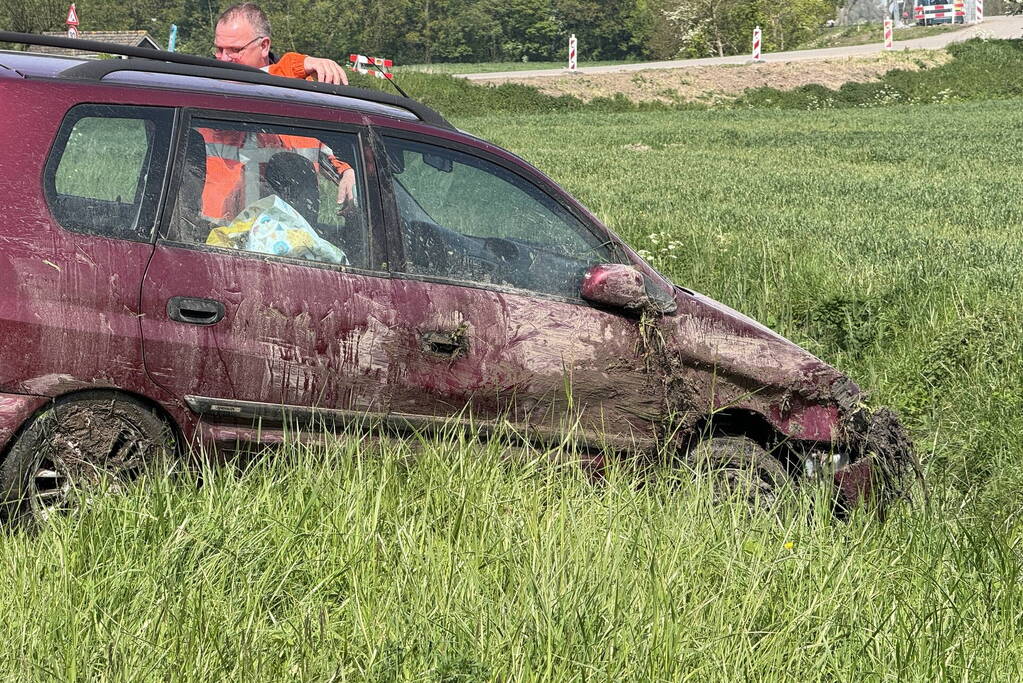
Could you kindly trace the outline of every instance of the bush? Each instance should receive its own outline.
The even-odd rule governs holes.
[[[954,60],[936,68],[919,71],[892,70],[875,82],[845,84],[836,91],[817,85],[810,85],[786,91],[769,88],[748,89],[732,106],[747,108],[818,109],[822,106],[847,107],[863,107],[907,103],[926,103],[956,100],[1000,99],[1023,96],[1023,40],[994,40],[972,39],[963,43],[951,45],[948,49]]]

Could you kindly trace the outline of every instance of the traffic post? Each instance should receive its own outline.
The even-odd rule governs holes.
[[[73,39],[79,37],[78,30],[79,21],[74,2],[72,3],[69,8],[68,14],[66,19],[67,31],[68,37]]]
[[[577,72],[577,39],[574,33],[569,38],[568,63],[568,70],[571,72]]]
[[[762,32],[760,27],[756,26],[754,29],[753,35],[752,58],[753,62],[762,62],[761,54]]]
[[[975,0],[974,15],[975,23],[981,23],[983,20],[983,0]]]
[[[893,19],[884,19],[884,48],[890,50],[894,48],[893,39]]]

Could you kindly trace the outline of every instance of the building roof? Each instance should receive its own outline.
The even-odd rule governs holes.
[[[98,41],[114,44],[158,50],[162,49],[145,30],[136,30],[132,31],[79,31],[78,39]],[[87,57],[96,57],[97,53],[88,51],[45,46],[38,46],[33,51],[40,53]],[[49,31],[42,35],[59,37],[66,36],[66,32]]]

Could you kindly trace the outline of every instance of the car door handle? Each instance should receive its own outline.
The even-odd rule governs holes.
[[[215,300],[189,297],[173,297],[167,301],[167,314],[173,320],[184,323],[199,325],[212,325],[223,319],[226,311],[223,303]]]
[[[469,346],[465,328],[460,327],[452,331],[433,331],[423,333],[420,338],[422,350],[429,354],[454,359],[467,354]]]

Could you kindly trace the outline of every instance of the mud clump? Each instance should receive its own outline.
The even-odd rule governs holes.
[[[57,419],[47,427],[47,437],[40,445],[40,451],[64,474],[79,485],[90,484],[95,485],[111,474],[139,470],[155,458],[160,451],[160,445],[136,426],[133,416],[113,400],[106,404],[89,402],[73,403],[55,409]]]
[[[849,479],[849,488],[855,488],[855,497],[869,496],[876,507],[879,516],[883,518],[893,505],[901,501],[909,502],[914,483],[920,481],[925,496],[926,490],[921,467],[910,438],[904,426],[894,411],[889,408],[881,408],[871,413],[861,409],[855,419],[862,427],[852,432],[850,441],[854,451],[860,457],[849,469],[854,473],[860,472],[864,475],[857,480],[856,475]]]

